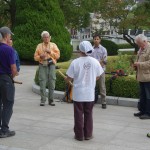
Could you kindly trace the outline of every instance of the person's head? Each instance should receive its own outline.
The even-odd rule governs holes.
[[[0,41],[5,43],[8,44],[9,43],[11,39],[11,35],[13,35],[13,34],[9,28],[7,27],[1,27],[0,30]]]
[[[91,55],[91,54],[93,51],[94,50],[90,42],[88,41],[82,41],[79,45],[79,49],[82,54],[85,55]]]
[[[12,47],[13,45],[13,43],[12,38],[8,41],[8,45]]]
[[[145,49],[145,45],[146,46],[148,42],[147,37],[142,34],[140,34],[135,37],[135,42],[139,47],[143,49],[144,47]]]
[[[42,39],[45,44],[48,44],[50,41],[51,37],[48,31],[43,31],[41,34]]]
[[[96,34],[93,36],[93,41],[95,46],[98,46],[100,44],[101,40],[101,39],[100,35]]]

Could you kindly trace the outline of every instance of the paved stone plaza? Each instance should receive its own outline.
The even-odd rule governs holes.
[[[56,98],[56,107],[54,107],[47,105],[44,107],[39,106],[40,100],[40,96],[32,92],[32,86],[35,73],[37,66],[21,66],[20,76],[15,79],[21,81],[22,81],[24,85],[16,85],[16,98],[14,108],[14,112],[10,124],[10,129],[14,129],[16,132],[16,136],[4,139],[0,139],[0,150],[150,150],[150,139],[146,137],[147,132],[150,132],[150,120],[141,120],[138,118],[133,117],[133,113],[138,110],[134,107],[126,107],[110,105],[108,107],[106,110],[101,109],[100,104],[96,104],[93,111],[94,121],[94,138],[89,141],[82,141],[82,142],[74,140],[73,126],[74,122],[73,115],[73,108],[72,104],[61,103]]]

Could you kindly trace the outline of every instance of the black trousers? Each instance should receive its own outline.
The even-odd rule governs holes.
[[[15,90],[14,83],[13,83],[11,78],[7,75],[0,75],[0,127],[2,132],[7,132],[9,129],[9,122],[12,115],[13,109],[14,100]]]
[[[75,102],[74,100],[74,131],[76,138],[80,138],[79,139],[86,137],[85,138],[91,137],[93,132],[93,110],[92,112],[93,108],[94,102]]]
[[[139,105],[139,109],[142,113],[150,115],[150,82],[141,82],[139,83],[140,87],[140,98]]]

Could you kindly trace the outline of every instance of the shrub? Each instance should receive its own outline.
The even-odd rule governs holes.
[[[106,85],[107,95],[110,96],[114,96],[130,98],[138,98],[139,96],[139,88],[138,83],[135,78],[135,75],[131,75],[123,77],[119,77],[112,81],[112,89],[110,89],[110,80],[112,76],[112,75],[107,74],[106,77]],[[60,74],[56,72],[56,78],[57,76],[56,83],[56,90],[63,91],[65,91],[66,84],[64,80],[60,75]],[[57,63],[57,65],[60,69],[60,71],[61,71],[65,74],[68,67],[71,62],[72,61],[67,61],[69,62]],[[116,56],[112,56],[107,58],[109,63],[107,67],[109,70],[110,68],[110,72],[115,70],[111,70],[110,63],[113,67],[115,60],[115,63],[119,61],[117,60],[120,59]],[[38,76],[38,69],[35,76],[35,83],[39,85]],[[131,56],[128,56],[124,57],[124,56],[121,58],[127,61]],[[97,88],[99,88],[98,85],[100,84],[96,84]]]
[[[113,56],[118,54],[118,45],[115,43],[109,40],[104,40],[103,38],[101,42],[102,46],[104,46],[107,50],[108,56]]]
[[[139,96],[139,88],[138,83],[135,78],[135,75],[136,74],[123,77],[124,76],[119,77],[112,81],[112,89],[110,89],[110,80],[112,76],[113,75],[106,74],[106,85],[107,95],[110,96],[114,96],[132,98],[138,98]],[[130,59],[134,56],[124,55],[120,55],[118,56],[109,56],[108,59],[108,63],[106,72],[110,72],[115,71],[118,69],[125,69],[123,70],[127,73],[129,73],[128,71],[130,67]],[[56,90],[63,91],[65,90],[66,84],[63,78],[56,72],[56,78],[57,76],[56,83]],[[58,70],[62,71],[65,75],[67,69],[71,62],[72,61],[68,61],[68,62],[57,63],[57,65],[60,69]],[[38,69],[35,76],[35,83],[39,85],[38,76]],[[98,88],[98,83],[97,86],[96,84],[97,88]],[[132,73],[130,72],[130,74],[134,74]],[[135,59],[134,57],[133,59]]]
[[[110,80],[112,76],[110,75],[106,75],[106,85],[107,95],[112,96],[124,97],[129,98],[138,98],[139,96],[139,85],[135,78],[135,76],[129,76],[123,77],[119,77],[114,80],[112,80],[112,85],[110,89]]]
[[[135,76],[129,76],[123,77],[119,77],[112,81],[112,87],[110,90],[110,80],[112,76],[110,75],[106,75],[106,85],[107,95],[110,96],[114,96],[130,98],[138,98],[139,96],[139,88],[138,83],[135,79]],[[56,90],[63,91],[65,91],[66,84],[64,80],[61,75],[57,72],[56,73],[56,78],[57,76],[56,83]],[[39,85],[38,76],[38,70],[37,70],[35,78],[35,82],[38,86]],[[66,69],[60,69],[64,74],[66,73]],[[98,89],[98,85],[97,83],[97,87]]]
[[[129,74],[130,75],[135,74],[135,72],[132,66],[132,62],[135,56],[136,55],[131,56],[133,55],[123,55],[119,54],[118,56],[114,56],[108,57],[108,62],[107,60],[108,64],[107,62],[106,72],[111,72],[115,71],[119,69],[123,69],[125,73]]]
[[[59,61],[66,61],[70,59],[73,50],[71,45],[70,44],[70,35],[64,25],[65,20],[64,19],[63,13],[59,7],[59,4],[57,0],[50,1],[46,0],[39,1],[33,0],[28,0],[24,1],[20,0],[17,0],[16,5],[16,10],[15,23],[13,29],[14,35],[15,33],[14,40],[15,38],[14,46],[17,50],[21,59],[21,60],[34,61],[33,57],[37,44],[41,42],[40,40],[41,36],[40,37],[41,32],[46,30],[49,31],[52,37],[51,41],[57,44],[57,45],[60,50],[60,57]]]

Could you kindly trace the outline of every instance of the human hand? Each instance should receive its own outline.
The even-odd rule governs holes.
[[[41,54],[40,57],[40,58],[44,60],[46,57],[46,55],[45,54]]]
[[[100,61],[100,65],[103,67],[105,64],[104,65],[103,61]]]
[[[133,67],[136,71],[137,69],[137,68],[139,65],[138,61],[137,63],[136,61],[133,65]]]

